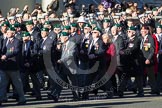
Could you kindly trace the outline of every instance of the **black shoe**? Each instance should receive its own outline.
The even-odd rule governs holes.
[[[132,87],[131,92],[132,90],[135,95],[137,93],[137,89],[133,88]]]
[[[55,101],[53,102],[58,102],[58,97],[54,96],[49,93],[47,96],[48,96],[48,99],[51,99]]]
[[[79,99],[80,98],[82,97],[82,93],[78,92]]]
[[[113,92],[108,93],[110,92],[108,92],[106,98],[107,99],[112,99],[114,95],[113,96]]]
[[[123,96],[124,95],[122,91],[118,91],[118,95],[121,99]]]
[[[2,102],[0,102],[0,106],[2,106]]]
[[[83,93],[82,98],[82,100],[89,100],[89,97],[88,93]]]
[[[144,97],[144,93],[139,93],[135,96],[138,97]]]
[[[18,102],[17,105],[25,105],[26,103],[26,101],[21,101],[23,102]]]
[[[73,98],[73,101],[80,101],[80,98]]]
[[[154,94],[158,96],[160,95],[160,92],[155,91],[151,91],[150,94],[154,95]]]
[[[98,92],[98,89],[96,89],[91,92],[95,94],[93,95],[97,96]]]
[[[13,99],[18,99],[18,95],[13,95],[11,96],[7,97]]]
[[[36,99],[37,100],[42,100],[42,97],[41,96],[37,96]]]

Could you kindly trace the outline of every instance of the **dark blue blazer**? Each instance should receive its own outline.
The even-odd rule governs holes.
[[[18,39],[14,37],[12,41],[13,42],[8,42],[7,46],[6,44],[8,39],[5,39],[3,43],[2,51],[2,55],[6,55],[7,59],[5,61],[1,61],[3,62],[3,69],[6,70],[18,70],[20,65],[19,63],[20,63],[21,54],[20,51],[21,53],[21,48],[22,46],[20,40],[18,40]]]

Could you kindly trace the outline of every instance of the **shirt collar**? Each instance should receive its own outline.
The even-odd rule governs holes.
[[[144,42],[148,36],[147,34],[144,38]]]
[[[74,36],[76,32],[75,32],[70,35]]]
[[[28,33],[32,34],[34,30],[33,30]]]
[[[89,33],[85,35],[85,38],[89,38],[90,33]]]
[[[44,41],[48,38],[46,37],[42,39],[44,40]]]
[[[96,43],[99,38],[94,38],[93,41],[94,39],[94,43]]]
[[[12,38],[8,38],[11,42],[14,38],[13,36]]]
[[[119,35],[116,35],[112,37],[116,38],[119,37],[117,36]]]
[[[132,40],[136,37],[134,36],[132,37],[128,38],[131,40]]]

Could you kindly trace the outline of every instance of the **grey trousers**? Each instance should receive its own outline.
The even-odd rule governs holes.
[[[4,71],[0,70],[0,101],[2,101],[7,98],[7,87],[9,82],[9,78],[11,80],[15,88],[15,89],[17,92],[19,96],[19,102],[22,102],[26,100],[24,94],[22,82],[20,76],[20,72],[18,71]]]
[[[154,71],[154,67],[152,66],[148,67],[145,68],[150,82],[151,90],[153,91],[157,91],[156,86],[156,81]]]

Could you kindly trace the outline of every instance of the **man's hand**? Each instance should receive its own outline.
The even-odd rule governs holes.
[[[23,10],[26,11],[28,11],[28,5],[25,5]]]
[[[158,54],[162,54],[162,50],[161,49],[158,53]]]
[[[19,8],[16,8],[16,13],[17,13],[21,10]]]
[[[82,50],[79,52],[82,54],[84,54],[84,51]]]
[[[63,62],[60,60],[58,60],[57,63],[61,64]]]
[[[120,51],[119,54],[123,55],[125,53],[122,51]]]
[[[30,67],[30,64],[28,63],[23,64],[27,67]]]
[[[7,56],[6,58],[6,55],[2,55],[1,60],[6,60]]]
[[[72,4],[74,2],[71,0],[69,2],[69,4]]]
[[[147,59],[145,62],[145,64],[150,64],[150,60]]]

